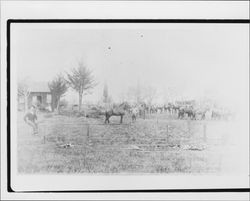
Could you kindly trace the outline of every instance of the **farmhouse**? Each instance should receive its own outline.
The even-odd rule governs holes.
[[[31,82],[33,83],[29,84],[29,95],[27,99],[27,105],[29,109],[31,105],[35,105],[39,107],[40,108],[44,108],[50,105],[51,105],[51,93],[47,83],[45,82]],[[19,109],[23,110],[25,107],[25,100],[26,99],[22,98],[18,100],[19,105]]]
[[[49,89],[48,84],[45,82],[35,82],[37,83],[33,83],[30,87],[30,94],[28,100],[28,106],[32,106],[30,105],[35,104],[39,106],[46,106],[51,103],[51,93]]]

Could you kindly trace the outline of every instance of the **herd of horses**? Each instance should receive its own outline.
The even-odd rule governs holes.
[[[107,109],[108,108],[99,108],[99,115],[105,115],[105,119],[104,124],[110,123],[110,118],[113,116],[120,116],[120,123],[123,123],[123,119],[124,115],[129,114],[132,118],[132,122],[136,121],[137,117],[139,117],[145,119],[146,115],[151,114],[156,114],[167,113],[176,116],[178,120],[179,119],[201,120],[210,119],[219,119],[226,118],[230,115],[229,114],[221,111],[209,108],[202,109],[196,108],[192,105],[179,105],[168,103],[170,104],[160,105],[148,105],[144,103],[138,104],[130,104],[127,102],[123,102],[123,103],[115,105]]]

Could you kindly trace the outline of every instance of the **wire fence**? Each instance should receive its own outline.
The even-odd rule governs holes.
[[[121,124],[117,123],[105,124],[99,121],[94,122],[86,119],[81,119],[81,121],[72,122],[53,120],[45,121],[39,125],[43,137],[42,139],[42,143],[52,142],[57,143],[66,143],[70,141],[74,143],[75,146],[86,145],[92,142],[95,146],[112,147],[131,144],[139,146],[149,150],[161,151],[161,149],[177,146],[181,144],[190,143],[193,141],[199,141],[199,143],[207,143],[210,134],[208,131],[212,123],[208,121],[174,120],[158,119],[146,120],[140,119],[136,122],[128,122]]]

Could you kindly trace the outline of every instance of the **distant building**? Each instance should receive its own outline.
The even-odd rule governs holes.
[[[30,106],[32,105],[36,105],[36,106],[44,108],[51,105],[51,93],[47,83],[45,82],[34,82],[30,84],[29,85],[29,95],[27,100],[28,102],[28,108],[32,107]],[[19,109],[23,110],[25,107],[25,102],[24,98],[19,98],[18,102],[19,108]]]
[[[175,105],[176,104],[180,106],[194,106],[196,102],[195,100],[187,100],[183,101],[175,101]]]

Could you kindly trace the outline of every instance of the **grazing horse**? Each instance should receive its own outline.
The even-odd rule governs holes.
[[[191,110],[193,109],[190,109],[186,110],[186,113],[190,119],[195,120],[196,119],[196,115],[195,111]]]
[[[151,114],[156,113],[157,113],[157,109],[156,106],[152,105],[150,108],[150,112]]]
[[[180,109],[179,110],[178,117],[179,119],[183,119],[185,116],[186,113],[188,117],[189,118],[193,120],[196,119],[196,114],[194,110],[190,108],[182,108]]]
[[[206,115],[207,111],[205,110],[197,110],[195,111],[196,117],[196,119],[199,120],[205,120],[206,119]]]
[[[114,107],[115,108],[107,109],[105,112],[105,122],[103,123],[107,124],[105,123],[110,123],[109,119],[110,119],[111,116],[119,116],[121,117],[120,120],[121,125],[123,121],[123,116],[125,115],[125,111],[127,111],[128,110],[130,106],[125,102],[126,103],[123,103],[119,105]]]
[[[180,108],[178,114],[178,119],[180,119],[184,118],[185,114],[185,112],[184,108]]]
[[[180,106],[172,105],[172,114],[173,112],[178,113],[180,110]]]

